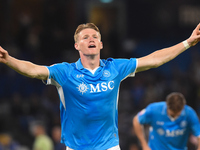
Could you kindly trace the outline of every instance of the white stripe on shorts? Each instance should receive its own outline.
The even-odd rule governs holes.
[[[118,144],[117,146],[115,146],[111,148],[107,149],[108,150],[121,150]],[[68,147],[66,147],[66,150],[74,150]]]

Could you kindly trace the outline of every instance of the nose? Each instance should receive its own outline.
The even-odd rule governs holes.
[[[90,42],[92,42],[90,41],[94,42],[94,38],[92,37],[89,38]]]

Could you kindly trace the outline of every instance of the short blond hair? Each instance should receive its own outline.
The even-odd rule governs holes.
[[[77,42],[78,38],[78,34],[83,30],[89,28],[93,29],[99,33],[100,37],[101,37],[100,31],[98,27],[93,23],[88,23],[84,24],[80,24],[77,28],[74,35],[74,39],[75,43]]]

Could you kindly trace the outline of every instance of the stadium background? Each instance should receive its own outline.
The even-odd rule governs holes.
[[[188,38],[196,26],[200,21],[200,0],[165,0],[161,1],[153,0],[142,0],[138,1],[128,0],[27,0],[0,0],[0,45],[7,50],[13,56],[20,59],[27,60],[37,64],[45,65],[49,65],[63,61],[72,62],[76,61],[79,57],[78,53],[74,48],[73,34],[77,26],[82,23],[91,22],[95,23],[100,29],[104,48],[101,52],[101,58],[109,58],[107,57],[122,58],[141,57],[159,49],[171,46]],[[165,100],[165,96],[172,91],[182,92],[185,96],[187,100],[187,104],[194,108],[200,117],[200,43],[182,54],[170,62],[158,68],[136,74],[135,78],[129,78],[122,82],[120,90],[119,101],[119,127],[120,143],[122,150],[136,150],[140,147],[132,129],[131,121],[134,115],[150,103]],[[29,130],[31,122],[37,120],[43,120],[47,126],[48,135],[51,136],[52,128],[60,124],[58,95],[55,87],[44,85],[40,80],[23,77],[6,66],[2,64],[0,66],[0,137],[6,133],[11,137],[13,141],[21,145],[28,150],[31,149],[34,139]],[[188,144],[190,150],[194,149],[192,137]]]

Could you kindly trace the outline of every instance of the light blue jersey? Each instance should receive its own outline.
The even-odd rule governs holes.
[[[157,102],[159,103],[154,103],[150,104],[147,108],[138,113],[138,120],[140,124],[148,124],[152,127],[150,127],[149,140],[149,145],[152,150],[187,150],[187,143],[189,135],[192,134],[195,136],[200,136],[200,124],[197,115],[193,109],[189,106],[185,105],[183,110],[178,118],[174,120],[167,115],[167,107],[166,102]]]
[[[62,63],[47,67],[49,71],[49,77],[46,84],[51,84],[56,86],[58,91],[61,103],[60,104],[60,112],[62,133],[61,138],[61,142],[67,146],[73,149],[78,150],[104,150],[110,148],[114,146],[119,145],[118,128],[118,98],[120,82],[124,79],[129,76],[134,76],[137,64],[136,59],[114,59],[110,58],[106,60],[100,60],[100,67],[96,70],[94,74],[89,71],[82,66],[80,59],[74,63]]]

